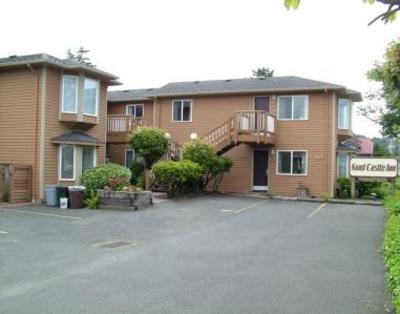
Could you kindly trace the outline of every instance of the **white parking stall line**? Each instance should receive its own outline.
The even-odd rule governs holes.
[[[309,213],[308,218],[310,218],[314,216],[316,214],[324,207],[328,204],[326,203],[324,203],[322,204],[310,214]]]
[[[257,202],[242,208],[235,211],[235,214],[238,214],[248,210],[261,204],[265,202],[265,200],[259,202]]]
[[[29,214],[46,216],[51,217],[67,219],[74,220],[80,220],[84,219],[82,217],[70,216],[57,214],[47,213],[43,213],[30,211],[24,210],[10,209],[2,208],[4,209],[0,209],[0,211],[6,211],[20,213]]]

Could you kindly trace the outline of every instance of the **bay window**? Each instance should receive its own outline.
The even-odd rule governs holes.
[[[298,95],[294,96],[278,96],[278,120],[308,120],[308,96],[304,95]]]
[[[93,80],[94,79],[85,78],[84,81],[84,92],[83,109],[83,113],[89,115],[97,116],[98,107],[99,95],[99,81]]]
[[[75,154],[76,154],[74,145],[61,145],[60,148],[60,154],[59,158],[60,162],[60,180],[74,180],[75,178]]]
[[[91,146],[82,146],[82,173],[87,170],[94,167],[96,164],[96,151],[95,147]]]
[[[192,118],[192,100],[174,100],[172,103],[172,118],[173,122],[191,122]]]
[[[96,161],[97,157],[96,148],[93,146],[85,146],[69,144],[61,144],[59,148],[59,181],[74,181],[78,179],[83,172],[87,170],[96,166]]]
[[[350,129],[350,122],[351,106],[350,101],[349,99],[339,98],[338,103],[338,128],[341,129]]]
[[[62,85],[62,112],[69,113],[77,113],[78,95],[78,77],[76,76],[65,75],[63,76]]]
[[[277,151],[277,174],[288,175],[307,175],[307,151]]]
[[[337,156],[337,173],[338,177],[348,177],[349,175],[349,155],[346,153],[339,152]]]

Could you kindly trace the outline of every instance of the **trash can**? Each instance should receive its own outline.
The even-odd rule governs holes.
[[[46,202],[47,206],[57,206],[58,204],[58,186],[56,185],[50,185],[46,186]]]
[[[72,209],[79,209],[83,207],[84,193],[85,187],[83,186],[71,186],[68,188],[69,196],[69,207]]]
[[[57,196],[58,204],[56,205],[60,206],[61,202],[61,199],[67,198],[67,200],[69,195],[68,191],[68,187],[62,186],[58,186],[57,190],[58,194]]]

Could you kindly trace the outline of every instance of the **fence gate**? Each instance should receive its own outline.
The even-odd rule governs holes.
[[[9,201],[11,203],[16,203],[31,202],[32,198],[32,166],[26,165],[22,165],[10,164],[9,167]]]

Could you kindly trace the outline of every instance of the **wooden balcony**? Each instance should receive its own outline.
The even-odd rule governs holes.
[[[214,147],[220,155],[234,146],[240,144],[239,143],[273,145],[275,142],[275,117],[265,111],[257,110],[250,111],[239,111],[235,113],[233,117],[230,118],[222,124],[208,133],[203,139],[207,141]]]
[[[113,114],[107,116],[107,143],[126,143],[128,139],[128,135],[138,127],[141,126],[147,125],[144,118],[136,118],[133,116],[127,115],[123,115]]]

